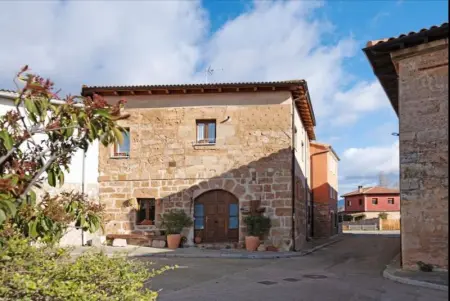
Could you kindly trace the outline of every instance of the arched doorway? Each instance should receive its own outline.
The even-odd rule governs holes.
[[[238,199],[232,194],[223,190],[212,190],[202,194],[195,199],[194,208],[194,233],[195,237],[201,237],[202,242],[208,243],[231,242],[237,242],[239,238],[239,210]]]

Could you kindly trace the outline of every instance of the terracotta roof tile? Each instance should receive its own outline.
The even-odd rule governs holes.
[[[305,84],[305,80],[299,79],[293,80],[280,81],[254,82],[231,82],[209,83],[202,83],[180,84],[172,84],[150,85],[139,85],[117,86],[91,86],[83,85],[82,88],[85,89],[134,89],[139,88],[146,89],[153,88],[157,89],[172,88],[198,88],[202,87],[206,88],[211,87],[234,86],[232,85],[241,86],[266,85],[274,85]]]
[[[439,28],[444,28],[448,27],[448,22],[445,22],[439,25],[434,25],[428,28],[423,28],[416,32],[414,31],[407,33],[400,34],[399,36],[391,37],[378,40],[373,40],[368,42],[366,46],[370,47],[383,43],[399,39],[417,34],[431,30]]]
[[[363,187],[361,192],[358,190],[353,191],[343,195],[341,196],[344,197],[358,195],[362,195],[381,194],[398,194],[400,193],[398,189],[389,188],[385,187],[378,186],[374,186],[372,187]]]

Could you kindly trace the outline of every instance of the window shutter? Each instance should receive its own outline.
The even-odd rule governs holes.
[[[204,124],[200,123],[197,126],[197,141],[201,141],[204,140]]]

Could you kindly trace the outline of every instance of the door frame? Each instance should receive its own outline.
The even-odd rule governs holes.
[[[195,229],[195,222],[194,225],[194,237],[200,236],[202,238],[202,242],[209,243],[215,243],[238,242],[239,240],[240,213],[239,206],[239,199],[235,195],[230,192],[226,190],[220,189],[214,189],[203,192],[194,199],[194,210],[193,215],[195,220],[196,214],[196,207],[199,203],[203,205],[203,229]],[[214,198],[217,198],[219,192],[227,196],[226,201],[225,227],[224,231],[226,231],[226,239],[217,241],[216,239],[210,240],[206,239],[207,223],[207,219],[210,218],[206,215],[205,208],[205,202],[215,202],[219,203],[217,199],[211,200],[202,200],[207,194],[211,193],[216,193]],[[230,212],[230,204],[234,204],[237,205],[237,227],[232,229],[229,228]],[[221,236],[218,235],[214,237]]]

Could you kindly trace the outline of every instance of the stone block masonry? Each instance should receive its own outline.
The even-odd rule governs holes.
[[[160,214],[174,208],[182,209],[193,216],[195,198],[207,191],[218,189],[230,192],[237,198],[241,209],[247,208],[252,200],[260,200],[262,207],[266,208],[266,213],[272,220],[272,226],[267,240],[280,239],[287,243],[292,237],[292,186],[291,116],[292,110],[289,92],[275,92],[262,94],[256,93],[245,95],[199,95],[197,96],[215,98],[221,105],[206,107],[191,106],[192,96],[178,95],[171,100],[167,100],[166,107],[148,107],[149,103],[139,99],[143,96],[127,98],[132,107],[126,110],[131,114],[131,119],[123,121],[121,125],[130,129],[131,146],[130,159],[111,159],[111,149],[101,147],[99,166],[99,192],[101,202],[106,205],[109,221],[106,226],[106,233],[138,233],[158,230]],[[155,225],[143,226],[135,224],[136,212],[126,204],[130,198],[156,198],[156,216]],[[207,119],[216,121],[216,143],[212,145],[196,145],[196,120]],[[239,241],[244,241],[245,229],[240,212],[239,217]],[[189,242],[194,238],[192,229],[187,234]],[[171,107],[173,103],[184,103],[184,107]]]
[[[448,40],[445,39],[403,50],[393,54],[393,59],[398,62],[399,70],[399,99],[401,184],[401,223],[402,245],[402,264],[405,269],[418,269],[417,262],[421,261],[448,270],[448,48]]]

